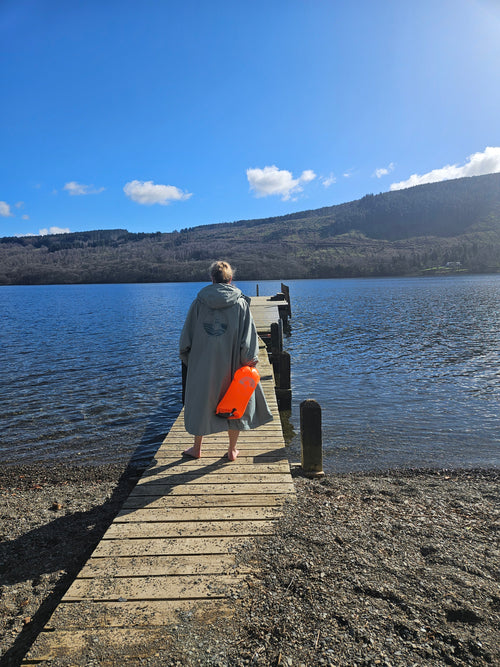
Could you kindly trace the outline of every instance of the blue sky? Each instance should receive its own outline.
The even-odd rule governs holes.
[[[364,195],[425,182],[500,171],[500,2],[496,0],[421,0],[417,3],[398,0],[255,0],[248,2],[221,0],[0,0],[0,236],[114,228],[138,232],[169,231],[203,224],[268,217],[350,201]]]

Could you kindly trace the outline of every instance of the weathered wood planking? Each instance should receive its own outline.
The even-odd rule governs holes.
[[[192,444],[192,436],[186,433],[181,412],[156,455],[156,464],[144,473],[94,552],[71,586],[27,655],[23,665],[62,659],[68,664],[98,645],[101,657],[107,648],[125,660],[148,659],[183,614],[189,613],[191,620],[203,625],[231,613],[230,593],[252,575],[247,566],[236,565],[235,553],[256,537],[270,535],[283,503],[294,494],[275,395],[274,379],[264,343],[260,343],[260,369],[262,386],[274,417],[273,422],[253,431],[243,432],[238,442],[240,455],[234,463],[223,458],[228,445],[226,432],[204,438],[203,457],[198,460],[181,458],[182,451]],[[265,304],[251,302],[258,329],[265,331],[278,316],[279,302],[270,302],[264,297]]]
[[[264,296],[260,297],[251,297],[251,309],[253,318],[259,335],[264,335],[270,333],[271,324],[279,321],[280,317],[280,308],[284,308],[288,309],[289,305],[286,300],[271,300],[270,297]]]

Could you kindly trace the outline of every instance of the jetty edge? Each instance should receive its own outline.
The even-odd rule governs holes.
[[[80,664],[91,655],[102,664],[116,664],[114,655],[125,661],[147,659],[153,655],[159,642],[177,621],[188,618],[202,625],[231,613],[238,588],[251,580],[252,568],[236,563],[236,554],[254,539],[272,534],[284,503],[295,495],[280,419],[272,360],[271,327],[275,324],[282,333],[284,319],[290,315],[290,303],[282,293],[273,297],[251,298],[251,308],[260,338],[259,351],[259,369],[262,387],[274,418],[272,422],[251,431],[242,431],[239,440],[240,455],[234,463],[223,458],[227,448],[227,433],[215,434],[204,438],[204,456],[198,460],[182,458],[181,453],[192,442],[192,436],[185,431],[182,410],[155,456],[155,464],[144,472],[89,559],[71,585],[23,660],[22,665],[45,664]]]

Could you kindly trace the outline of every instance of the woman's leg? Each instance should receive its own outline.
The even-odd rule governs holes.
[[[184,455],[189,456],[193,458],[201,458],[201,448],[203,436],[194,436],[194,444],[191,448],[187,449],[183,452]]]
[[[228,429],[229,443],[229,447],[227,456],[228,460],[232,461],[236,460],[237,456],[238,456],[239,452],[236,448],[236,446],[239,434],[239,430]]]

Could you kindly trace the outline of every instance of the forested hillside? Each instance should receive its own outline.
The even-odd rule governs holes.
[[[201,226],[168,233],[150,233],[132,234],[123,229],[28,237],[6,237],[0,239],[0,284],[88,283],[111,282],[158,282],[206,280],[207,264],[215,258],[226,258],[237,267],[239,280],[335,277],[416,275],[449,271],[500,272],[500,173],[419,186],[399,191],[366,196],[357,201],[280,217]]]

